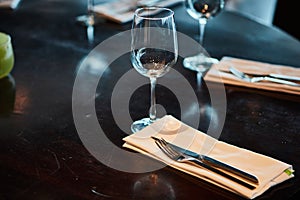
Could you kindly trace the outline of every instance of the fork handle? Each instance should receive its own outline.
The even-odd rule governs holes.
[[[190,162],[197,165],[207,169],[231,180],[248,188],[252,190],[256,188],[255,186],[246,181],[242,179],[239,179],[232,175],[224,172],[220,170],[217,168],[213,167],[210,165],[197,159],[192,159],[188,161]]]

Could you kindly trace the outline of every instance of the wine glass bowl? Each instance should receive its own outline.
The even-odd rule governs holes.
[[[222,0],[186,0],[185,2],[185,6],[187,11],[190,16],[197,20],[201,18],[202,18],[205,20],[207,20],[215,16],[219,13],[220,13],[224,6],[224,1]]]
[[[203,46],[204,33],[207,22],[209,20],[217,15],[223,10],[224,6],[224,0],[185,0],[185,4],[184,4],[187,12],[191,17],[197,20],[198,20],[199,24],[200,31],[199,40],[200,45]],[[183,66],[186,68],[197,72],[197,81],[199,85],[201,81],[202,74],[210,68],[212,64],[216,63],[219,61],[215,58],[211,58],[206,52],[201,52],[196,55],[184,58],[183,62]]]
[[[142,48],[138,50],[137,50],[131,54],[131,61],[135,69],[141,74],[147,77],[151,77],[156,78],[160,77],[164,75],[169,71],[170,67],[176,63],[176,59],[173,53],[166,50],[157,49],[153,48]]]
[[[174,19],[174,12],[168,8],[154,7],[145,7],[143,8],[138,8],[135,12],[132,25],[131,40],[131,63],[138,73],[149,78],[151,86],[151,105],[149,111],[149,117],[144,118],[136,121],[131,125],[131,131],[136,132],[144,128],[156,120],[156,106],[155,89],[157,78],[164,76],[177,61],[178,55],[178,47],[177,36]]]
[[[0,79],[5,77],[9,75],[13,68],[15,60],[14,57],[14,53],[10,35],[7,34],[3,32],[0,32]]]

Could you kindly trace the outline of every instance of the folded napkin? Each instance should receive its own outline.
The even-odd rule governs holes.
[[[221,59],[219,63],[213,65],[203,78],[207,81],[217,82],[221,82],[225,84],[228,84],[253,88],[260,89],[290,93],[295,94],[300,94],[300,87],[292,86],[278,83],[268,82],[267,81],[252,83],[244,81],[238,78],[229,72],[229,67],[232,66],[236,68],[245,73],[253,74],[258,75],[266,75],[272,73],[300,77],[300,68],[297,68],[289,66],[278,65],[249,60],[230,57],[225,56]]]
[[[0,0],[0,8],[6,8],[15,9],[18,5],[20,1],[21,0]]]
[[[134,12],[137,7],[136,4],[137,0],[118,0],[116,1],[112,1],[107,3],[95,5],[94,8],[94,12],[100,16],[121,24],[124,23],[132,21],[133,19]],[[182,0],[161,0],[154,4],[157,6],[162,7],[167,7],[172,6],[178,3],[184,1]]]
[[[262,194],[271,187],[293,177],[294,177],[293,173],[292,165],[280,161],[270,157],[241,148],[229,144],[215,139],[183,123],[170,115],[167,115],[142,130],[123,139],[125,142],[123,146],[151,157],[165,163],[174,168],[209,182],[230,191],[247,198],[252,199]],[[157,146],[151,136],[163,138],[169,142],[198,153],[206,152],[206,155],[250,173],[254,175],[258,178],[259,182],[256,188],[252,190],[222,176],[203,168],[185,163],[181,163],[173,161],[164,154]]]

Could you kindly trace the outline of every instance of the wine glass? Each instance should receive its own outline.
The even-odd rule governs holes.
[[[14,57],[14,53],[10,35],[6,33],[2,32],[0,32],[0,79],[5,77],[9,75],[13,68],[15,60]]]
[[[94,40],[94,26],[95,22],[94,9],[94,0],[87,0],[87,14],[81,15],[76,18],[76,20],[87,27],[87,37],[89,42],[92,43]]]
[[[214,17],[220,13],[223,10],[224,6],[224,0],[185,0],[185,6],[187,11],[190,16],[197,20],[198,20],[199,24],[200,31],[199,42],[201,46],[203,45],[203,41],[205,28],[206,25],[208,20]],[[218,62],[218,60],[210,57],[204,53],[200,52],[199,54],[190,57],[186,57],[183,61],[183,63],[184,67],[197,72],[197,81],[199,85],[201,82],[202,74],[207,70],[208,70],[211,65]]]
[[[9,34],[2,32],[0,32],[0,117],[8,115],[13,111],[15,99],[15,81],[11,74],[10,73],[12,70],[14,66],[15,61],[13,48],[11,40],[11,36]]]
[[[136,71],[142,75],[150,78],[151,88],[151,106],[149,110],[149,117],[133,122],[131,129],[133,133],[139,131],[155,121],[157,119],[156,114],[156,106],[155,89],[157,78],[161,77],[166,74],[173,65],[177,62],[178,54],[178,47],[177,36],[174,19],[174,12],[168,8],[154,7],[142,7],[144,8],[139,8],[135,11],[132,26],[131,39],[132,37],[131,46],[131,62]]]
[[[87,0],[87,14],[81,15],[76,18],[77,21],[82,23],[87,26],[90,26],[94,25],[95,21],[94,16],[94,10],[93,12],[94,6],[94,0]]]

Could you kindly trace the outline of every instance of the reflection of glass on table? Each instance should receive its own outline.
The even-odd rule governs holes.
[[[16,94],[15,85],[15,81],[13,77],[9,74],[9,75],[1,79],[0,80],[0,117],[3,116],[8,116],[12,113],[14,109],[15,99],[15,92]]]
[[[171,200],[176,199],[174,190],[170,184],[164,179],[157,174],[153,173],[150,174],[139,179],[134,183],[133,192],[133,199],[165,199],[167,196],[167,199]]]

